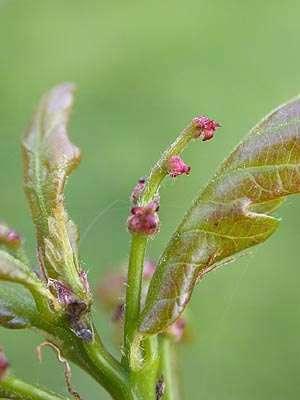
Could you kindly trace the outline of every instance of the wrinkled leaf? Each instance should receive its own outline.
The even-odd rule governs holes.
[[[37,233],[39,260],[47,277],[65,282],[79,297],[86,298],[86,292],[80,277],[80,267],[77,254],[77,243],[78,237],[76,228],[70,220],[64,207],[64,199],[63,190],[67,178],[80,162],[80,150],[70,142],[67,132],[67,124],[73,103],[74,85],[66,83],[55,87],[43,97],[28,129],[23,140],[24,176],[25,189],[29,202]]]
[[[35,319],[39,318],[35,306],[34,302],[30,294],[25,290],[20,289],[20,287],[17,288],[12,285],[0,285],[0,325],[6,328],[15,329],[19,329],[26,328],[30,327],[32,323]]]
[[[238,146],[223,164],[215,176],[193,204],[170,241],[160,260],[150,286],[139,329],[145,333],[155,333],[163,330],[178,318],[188,303],[196,282],[207,272],[233,255],[264,241],[276,230],[279,220],[269,215],[281,204],[285,196],[300,192],[300,99],[297,98],[275,110],[253,129],[247,137]]]

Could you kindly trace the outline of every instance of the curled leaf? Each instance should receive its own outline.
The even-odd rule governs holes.
[[[80,298],[89,301],[89,296],[80,276],[81,272],[77,252],[77,246],[78,234],[75,226],[69,218],[64,207],[64,197],[63,192],[65,184],[67,178],[80,162],[80,151],[69,139],[67,132],[67,126],[74,96],[74,85],[66,83],[53,88],[41,100],[23,141],[24,177],[25,190],[30,206],[37,233],[39,261],[46,277],[64,282]]]
[[[164,330],[179,317],[188,303],[196,283],[207,272],[233,255],[264,241],[276,230],[279,220],[269,215],[280,205],[286,196],[300,192],[300,99],[297,98],[277,109],[260,122],[238,146],[224,163],[211,181],[196,200],[171,239],[160,260],[149,289],[145,307],[142,313],[139,330],[144,333],[151,334]]]

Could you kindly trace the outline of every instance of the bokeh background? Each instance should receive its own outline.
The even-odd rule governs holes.
[[[206,144],[196,143],[185,152],[185,160],[194,168],[191,177],[164,184],[161,209],[162,227],[158,240],[150,242],[149,257],[156,259],[185,210],[199,190],[212,175],[216,167],[253,124],[274,107],[300,92],[300,2],[291,0],[279,1],[189,0],[185,1],[73,0],[0,0],[0,216],[26,235],[28,250],[34,263],[34,233],[22,188],[22,168],[20,158],[20,138],[38,98],[45,90],[62,81],[74,81],[78,86],[77,99],[71,125],[72,138],[82,149],[84,157],[80,167],[69,181],[67,193],[68,209],[84,234],[95,215],[102,214],[81,243],[81,254],[94,283],[127,259],[129,238],[124,225],[128,211],[128,195],[136,180],[145,174],[164,148],[195,114],[206,113],[223,124],[215,140]],[[194,340],[180,349],[180,363],[185,399],[234,400],[298,399],[300,395],[300,281],[299,258],[300,225],[299,221],[300,199],[295,197],[288,200],[280,211],[282,222],[279,230],[268,242],[233,264],[210,275],[196,290],[192,303]],[[34,350],[40,339],[36,334],[25,332],[11,332],[0,329],[0,341],[5,347],[15,373],[29,381],[48,385],[53,389],[65,392],[62,368],[51,351],[46,351],[43,363],[38,364]],[[85,399],[108,399],[107,394],[74,366],[73,371],[74,385]],[[99,309],[97,315],[98,325],[106,342],[111,342],[110,323]]]

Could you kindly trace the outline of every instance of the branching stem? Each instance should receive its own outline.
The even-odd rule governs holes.
[[[0,397],[5,398],[17,400],[68,400],[68,398],[41,388],[37,386],[29,384],[11,375],[0,382]]]

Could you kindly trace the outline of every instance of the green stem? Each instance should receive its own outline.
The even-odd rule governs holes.
[[[82,355],[82,360],[79,365],[84,369],[99,383],[109,392],[114,399],[119,400],[133,400],[134,396],[129,385],[129,378],[127,370],[109,353],[105,349],[98,336],[94,341],[90,343],[81,342],[80,350]]]
[[[124,339],[125,355],[127,359],[130,359],[132,354],[132,347],[135,337],[140,310],[140,297],[142,285],[144,257],[148,240],[147,236],[135,234],[132,238],[128,271],[128,284],[126,294],[125,324],[124,333]],[[195,127],[193,122],[186,127],[172,144],[166,150],[150,172],[143,194],[138,204],[143,205],[147,204],[154,199],[159,189],[161,183],[163,179],[167,174],[166,164],[171,156],[179,154],[185,149],[189,142],[193,139],[195,131]]]
[[[180,134],[176,139],[165,151],[150,172],[149,176],[147,180],[144,192],[140,200],[140,204],[144,205],[148,203],[153,200],[159,189],[161,183],[164,178],[167,174],[166,164],[172,155],[180,155],[194,137],[195,131],[195,126],[191,122]]]
[[[73,362],[86,372],[110,393],[113,398],[117,400],[135,400],[130,388],[127,370],[106,350],[95,328],[94,329],[94,339],[90,342],[86,342],[76,336],[68,327],[63,319],[52,317],[52,320],[47,314],[47,318],[42,319],[36,317],[32,319],[32,324],[44,333],[49,341],[57,347],[64,358]]]
[[[7,376],[4,380],[0,382],[0,397],[5,398],[17,400],[67,400],[67,398],[49,391],[44,390],[37,386],[32,385],[20,380],[13,376]]]
[[[124,340],[125,360],[127,367],[130,371],[130,380],[132,385],[136,388],[139,398],[152,400],[156,398],[155,391],[155,384],[157,377],[158,360],[157,345],[157,337],[143,338],[138,332],[138,325],[140,313],[141,294],[143,279],[143,270],[145,253],[148,241],[148,237],[143,235],[133,234],[132,239],[128,270],[126,297],[124,334]],[[154,199],[158,192],[161,182],[168,172],[166,167],[168,161],[171,156],[180,154],[194,137],[195,127],[191,122],[177,138],[174,143],[169,146],[150,172],[143,194],[138,202],[140,206],[146,205]]]
[[[159,341],[160,343],[160,371],[163,377],[163,380],[165,385],[165,389],[164,393],[163,400],[180,400],[178,385],[178,379],[176,371],[176,360],[174,348],[174,344],[168,337],[162,336]]]
[[[126,295],[125,317],[124,336],[124,345],[125,355],[128,366],[136,362],[135,358],[138,357],[138,348],[140,344],[138,339],[135,340],[139,315],[140,313],[140,306],[143,276],[143,272],[145,252],[147,243],[147,237],[142,235],[132,235],[132,241],[129,262]]]

